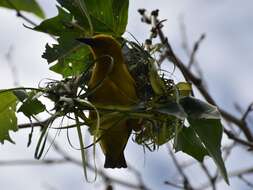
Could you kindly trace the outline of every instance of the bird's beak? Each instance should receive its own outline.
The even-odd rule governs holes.
[[[77,38],[76,40],[80,42],[90,46],[92,47],[96,44],[94,44],[94,39],[92,38]]]

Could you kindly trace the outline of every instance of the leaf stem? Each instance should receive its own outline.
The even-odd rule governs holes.
[[[9,91],[22,90],[33,90],[43,92],[45,92],[45,89],[36,88],[30,87],[18,87],[16,88],[12,88],[0,90],[0,93],[9,92]]]

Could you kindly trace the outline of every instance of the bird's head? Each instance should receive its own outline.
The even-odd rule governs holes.
[[[100,35],[95,35],[94,37],[88,38],[81,38],[77,39],[78,41],[87,45],[90,47],[94,56],[94,57],[99,58],[97,57],[108,55],[113,57],[114,58],[118,57],[118,56],[122,55],[121,48],[120,44],[115,40],[112,36],[103,34],[98,34]]]

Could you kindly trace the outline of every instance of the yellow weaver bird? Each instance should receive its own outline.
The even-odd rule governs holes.
[[[129,72],[124,60],[120,45],[112,36],[101,34],[90,38],[82,38],[77,40],[89,45],[92,53],[95,60],[97,60],[93,68],[91,77],[87,87],[91,90],[94,90],[87,99],[94,104],[111,105],[132,105],[136,103],[137,99],[135,83]],[[123,153],[130,135],[133,128],[133,122],[129,122],[125,119],[121,119],[115,116],[108,119],[100,124],[100,131],[101,139],[99,142],[105,156],[104,168],[126,168],[127,166],[125,158]],[[94,112],[90,112],[90,119],[96,119]],[[100,115],[105,117],[105,112]]]

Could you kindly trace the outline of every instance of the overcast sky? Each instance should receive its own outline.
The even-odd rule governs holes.
[[[187,63],[188,59],[181,46],[182,36],[180,30],[179,21],[183,16],[190,47],[199,38],[202,33],[206,33],[206,38],[201,45],[197,55],[197,59],[203,71],[210,92],[219,105],[227,110],[237,114],[234,108],[234,103],[238,103],[245,109],[253,99],[252,87],[253,55],[253,2],[249,0],[240,1],[222,0],[158,0],[154,1],[148,0],[130,0],[129,22],[126,30],[131,33],[141,42],[149,36],[149,29],[146,25],[140,22],[140,17],[137,12],[137,8],[145,8],[149,10],[160,9],[160,19],[166,19],[164,30],[176,53]],[[41,79],[50,78],[58,79],[61,77],[48,70],[48,66],[45,60],[41,58],[46,43],[53,42],[47,35],[29,30],[23,27],[24,21],[15,16],[15,12],[0,8],[0,88],[8,88],[13,86],[10,68],[6,60],[5,55],[12,46],[12,55],[11,64],[14,64],[17,70],[17,78],[22,86],[36,86]],[[1,190],[16,190],[20,189],[33,190],[46,190],[53,186],[56,190],[81,189],[87,185],[83,178],[81,169],[71,165],[60,165],[62,166],[38,167],[0,167],[0,178]],[[162,183],[166,180],[171,178],[175,175],[174,168],[164,146],[157,152],[145,154],[145,164],[142,148],[130,142],[125,154],[130,163],[137,168],[141,169],[147,184],[154,189],[169,189]],[[18,134],[12,134],[17,145],[6,144],[0,147],[0,161],[8,159],[33,158],[34,146],[28,149],[25,148],[29,131],[23,131]],[[229,169],[248,165],[253,163],[250,157],[245,156],[243,162],[238,164],[238,156],[233,156],[226,164]],[[54,1],[38,0],[46,12],[47,17],[51,17],[57,14]],[[221,190],[239,190],[243,184],[234,179],[229,187],[221,183]],[[125,171],[113,171],[113,175],[128,176]],[[98,183],[88,185],[94,189],[103,187]],[[41,22],[32,15],[26,14],[38,23]],[[74,150],[69,149],[74,155],[79,156]],[[190,172],[198,175],[193,167]],[[62,141],[68,146],[63,136]],[[49,153],[49,157],[54,155]]]

